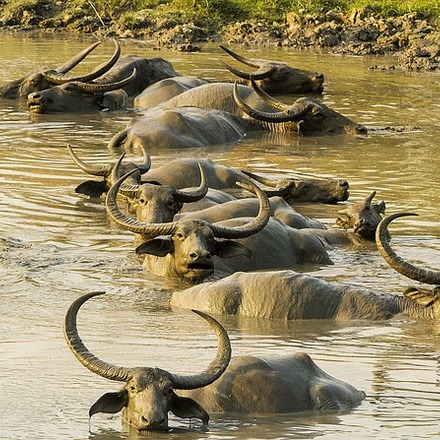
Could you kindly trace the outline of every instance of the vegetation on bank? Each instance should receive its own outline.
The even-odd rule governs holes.
[[[257,20],[269,23],[277,21],[285,21],[289,14],[303,15],[307,14],[322,15],[330,11],[346,14],[355,9],[369,8],[367,10],[385,17],[393,17],[400,16],[410,13],[420,18],[429,20],[433,24],[440,24],[440,2],[436,0],[0,0],[0,14],[4,23],[6,18],[11,17],[11,25],[14,19],[27,14],[45,19],[52,19],[62,15],[76,15],[80,13],[90,15],[94,15],[101,21],[114,21],[128,26],[136,24],[141,16],[156,20],[161,18],[175,20],[179,22],[190,20],[203,26],[217,27],[235,21]]]

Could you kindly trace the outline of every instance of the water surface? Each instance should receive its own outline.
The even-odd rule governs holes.
[[[202,319],[184,311],[171,310],[168,303],[173,287],[144,271],[133,254],[133,236],[108,221],[102,201],[86,199],[74,193],[75,186],[88,178],[71,160],[64,145],[71,144],[85,160],[98,163],[112,159],[106,145],[114,133],[123,128],[135,111],[80,115],[29,115],[25,106],[15,101],[0,100],[0,278],[1,282],[0,371],[2,424],[0,439],[135,439],[138,435],[121,430],[120,416],[96,415],[88,425],[88,409],[103,392],[115,391],[121,386],[94,375],[77,362],[63,341],[62,322],[65,311],[75,297],[91,290],[105,290],[108,295],[89,301],[79,316],[79,330],[88,347],[101,358],[124,366],[150,365],[181,373],[198,371],[210,362],[215,352],[215,339]],[[369,65],[393,63],[391,59],[362,58],[272,49],[248,49],[247,56],[284,60],[292,65],[322,72],[326,75],[324,102],[359,122],[372,127],[401,126],[420,128],[408,132],[371,135],[368,139],[355,139],[344,136],[319,136],[299,138],[292,136],[250,136],[237,145],[180,151],[150,149],[154,167],[182,155],[211,158],[225,164],[265,173],[276,178],[292,170],[347,179],[352,187],[348,205],[377,190],[377,201],[385,200],[388,212],[413,211],[420,217],[403,218],[392,224],[393,246],[403,256],[424,267],[440,268],[440,198],[439,183],[440,89],[438,73],[412,73],[368,70]],[[301,414],[259,417],[213,416],[206,432],[197,424],[171,418],[172,432],[146,435],[155,438],[216,439],[264,439],[439,438],[439,325],[399,316],[387,322],[358,321],[338,324],[331,321],[284,322],[232,317],[219,318],[230,334],[234,353],[263,355],[307,351],[325,371],[367,392],[367,399],[352,412],[333,415]],[[0,81],[11,80],[41,65],[56,66],[93,41],[64,36],[12,35],[0,35]],[[392,271],[373,248],[359,249],[337,249],[331,253],[335,266],[305,269],[322,278],[360,284],[381,292],[397,292],[414,283]],[[166,57],[180,73],[217,78],[231,78],[216,59],[231,61],[216,45],[208,45],[199,53],[159,52],[140,42],[122,42],[123,53]],[[333,228],[339,206],[318,205],[297,207],[301,212],[315,216]],[[84,70],[101,62],[114,51],[112,42],[106,42],[86,59]]]

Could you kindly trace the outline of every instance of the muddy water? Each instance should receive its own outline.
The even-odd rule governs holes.
[[[90,301],[80,313],[79,328],[84,341],[101,358],[122,365],[152,365],[182,373],[197,371],[209,363],[215,351],[215,340],[202,320],[186,312],[170,310],[168,303],[173,287],[143,271],[133,254],[133,236],[109,223],[102,202],[85,199],[74,193],[75,186],[88,178],[70,160],[64,144],[71,143],[83,158],[97,163],[111,159],[105,145],[114,133],[123,127],[134,113],[30,116],[20,103],[6,100],[0,101],[0,277],[1,289],[0,364],[1,414],[0,439],[135,439],[137,434],[121,430],[120,416],[96,415],[88,425],[88,409],[103,392],[116,391],[120,386],[93,375],[73,358],[62,337],[62,319],[71,300],[90,290],[106,290],[108,295]],[[392,226],[394,248],[403,256],[424,267],[440,268],[440,198],[439,185],[440,87],[438,74],[368,70],[370,64],[393,64],[391,59],[366,59],[272,50],[251,50],[254,57],[283,59],[296,66],[321,71],[327,76],[323,101],[358,121],[373,127],[420,127],[412,132],[376,134],[362,140],[344,137],[249,137],[239,144],[194,151],[158,151],[151,146],[153,166],[182,155],[212,158],[226,164],[279,176],[292,170],[348,179],[351,185],[350,204],[376,190],[378,201],[386,200],[388,214],[404,210],[419,213],[419,217],[401,219]],[[400,316],[386,322],[269,322],[264,320],[220,317],[230,334],[235,354],[280,354],[306,350],[323,369],[367,392],[367,399],[352,412],[334,415],[303,414],[259,417],[213,416],[207,432],[198,425],[171,418],[172,432],[146,435],[153,438],[218,439],[263,439],[440,438],[438,419],[439,395],[439,328],[437,324],[416,321]],[[15,78],[40,65],[56,66],[91,42],[73,38],[0,35],[0,82]],[[304,268],[325,279],[361,284],[381,292],[398,292],[411,283],[388,267],[374,249],[338,249],[332,252],[334,267]],[[227,59],[214,44],[195,54],[151,50],[147,45],[124,42],[122,52],[168,58],[180,73],[220,78],[228,77],[216,59]],[[339,206],[301,206],[302,211],[333,225]],[[105,43],[88,58],[86,67],[99,63],[112,52],[113,44]]]

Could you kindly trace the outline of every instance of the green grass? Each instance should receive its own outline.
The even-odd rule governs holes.
[[[66,0],[62,3],[67,10],[80,9],[89,11],[100,16],[107,16],[128,21],[135,20],[140,11],[143,15],[147,14],[153,19],[157,17],[199,21],[205,25],[210,23],[216,25],[233,21],[240,21],[249,19],[269,22],[285,20],[286,16],[291,13],[303,13],[322,14],[330,11],[347,12],[367,6],[373,11],[386,17],[403,15],[409,13],[414,13],[418,17],[440,22],[440,0],[275,0]],[[45,0],[0,0],[0,6],[3,12],[34,7],[39,4],[60,4],[60,2]]]
[[[236,20],[255,19],[270,21],[277,20],[282,20],[290,13],[324,13],[330,11],[348,12],[353,9],[368,6],[376,12],[388,16],[395,16],[410,13],[414,13],[421,18],[436,19],[440,18],[440,0],[309,0],[173,0],[91,0],[98,10],[116,10],[120,12],[137,11],[144,9],[151,9],[153,14],[157,8],[162,14],[167,13],[171,14],[180,13],[185,16],[191,16],[218,21],[230,21],[231,17]]]

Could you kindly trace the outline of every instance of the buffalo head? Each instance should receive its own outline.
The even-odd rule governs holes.
[[[99,412],[110,413],[116,413],[122,410],[123,421],[139,431],[154,430],[164,431],[168,429],[168,415],[170,411],[180,418],[200,418],[205,425],[209,420],[209,416],[203,408],[192,399],[178,396],[174,390],[188,390],[205,387],[219,378],[227,368],[231,357],[231,346],[226,330],[215,319],[204,313],[192,310],[206,320],[216,333],[218,345],[216,357],[204,372],[188,376],[174,374],[158,368],[144,367],[120,367],[101,360],[88,350],[82,341],[78,333],[76,320],[79,308],[89,299],[105,292],[91,292],[80,297],[73,302],[66,313],[64,324],[64,335],[68,346],[80,363],[92,372],[110,380],[124,382],[123,390],[104,394],[89,410],[90,417]]]
[[[76,112],[86,112],[105,109],[112,110],[122,109],[126,107],[128,100],[128,96],[123,87],[131,83],[136,76],[136,69],[134,69],[131,75],[120,81],[105,83],[82,82],[80,81],[69,82],[44,90],[32,93],[28,95],[27,104],[30,112],[35,113]]]
[[[340,201],[344,201],[348,199],[349,195],[349,184],[346,180],[325,178],[284,178],[273,180],[255,174],[248,171],[242,170],[242,172],[256,181],[274,189],[264,191],[269,197],[276,196],[282,197],[287,203],[292,204],[300,202],[318,202],[322,203],[335,204]]]
[[[237,76],[249,82],[252,78],[257,81],[260,87],[268,93],[275,94],[299,94],[311,92],[318,93],[322,93],[323,89],[324,76],[322,73],[312,72],[300,69],[293,68],[282,62],[264,61],[257,61],[246,58],[221,45],[220,47],[238,61],[257,70],[247,73],[234,68],[223,62],[222,63],[228,70]]]
[[[198,188],[177,189],[172,186],[159,184],[158,182],[145,180],[141,183],[133,184],[125,184],[125,181],[130,174],[128,173],[124,175],[117,185],[111,188],[107,195],[112,201],[112,206],[116,206],[116,199],[118,192],[130,198],[132,204],[136,206],[137,217],[138,221],[158,223],[171,222],[176,214],[182,209],[184,203],[196,202],[202,199],[208,193],[208,186],[205,174],[202,166],[198,163],[200,174],[200,184]],[[116,183],[120,177],[119,168],[120,163],[125,154],[124,153],[112,171],[112,181]]]
[[[299,98],[291,105],[287,105],[275,99],[269,95],[258,86],[252,76],[251,81],[252,86],[257,94],[273,108],[278,111],[272,112],[264,112],[251,107],[240,98],[237,83],[235,83],[233,95],[237,106],[245,113],[256,120],[260,121],[271,130],[275,131],[290,132],[295,131],[300,135],[324,133],[345,133],[355,135],[367,135],[368,131],[366,127],[353,121],[339,113],[331,109],[324,104],[310,98],[304,97]]]
[[[336,221],[336,224],[346,229],[353,228],[355,233],[365,238],[373,239],[378,225],[382,219],[382,216],[385,212],[386,206],[384,201],[377,204],[372,203],[373,199],[376,195],[376,191],[373,191],[370,195],[363,200],[357,202],[348,208],[338,212],[339,216]]]
[[[214,270],[213,256],[217,255],[222,258],[227,258],[239,255],[249,255],[249,250],[233,240],[251,236],[264,228],[270,217],[270,203],[264,192],[250,181],[246,187],[255,192],[259,200],[260,206],[258,214],[256,218],[234,226],[222,226],[201,220],[192,219],[161,223],[156,223],[140,221],[127,216],[118,208],[115,194],[126,176],[122,176],[115,184],[108,193],[106,200],[107,211],[110,217],[118,224],[139,235],[144,242],[135,250],[139,254],[147,254],[144,264],[154,273],[169,277],[177,278],[190,283],[196,283],[211,275]],[[156,265],[152,270],[150,264]]]
[[[35,72],[29,74],[21,78],[10,82],[0,87],[0,97],[11,99],[16,98],[25,98],[31,93],[50,88],[58,84],[74,81],[90,81],[99,77],[109,70],[116,62],[120,55],[120,47],[118,42],[114,39],[115,47],[115,52],[109,61],[88,74],[73,77],[66,74],[82,61],[86,56],[98,46],[100,42],[94,43],[72,58],[62,65],[54,69],[41,69]]]

